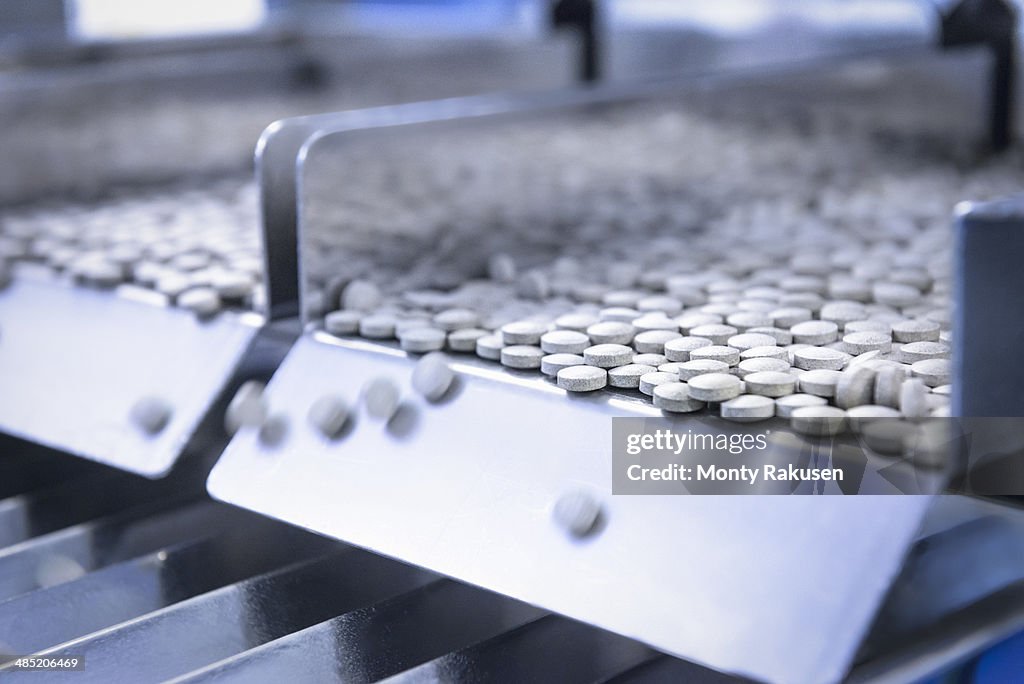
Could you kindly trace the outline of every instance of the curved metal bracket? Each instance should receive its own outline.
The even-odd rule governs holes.
[[[305,163],[314,147],[327,138],[368,127],[380,128],[421,123],[538,111],[573,104],[597,103],[616,98],[614,93],[581,90],[554,98],[549,94],[487,95],[284,119],[271,124],[262,134],[256,149],[256,179],[259,186],[266,279],[266,304],[264,312],[268,323],[303,317],[302,302],[303,277],[300,258],[303,181]]]

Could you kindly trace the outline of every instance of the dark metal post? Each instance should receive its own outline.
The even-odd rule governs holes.
[[[580,51],[577,76],[580,81],[589,83],[599,80],[601,73],[601,58],[599,41],[597,35],[598,11],[594,0],[559,0],[552,6],[551,17],[552,26],[558,29],[565,28],[577,30],[580,41]]]
[[[1014,130],[1016,72],[1017,68],[1016,41],[1019,19],[1016,9],[1007,0],[962,0],[949,12],[942,16],[941,46],[945,48],[970,45],[985,45],[991,50],[993,61],[990,86],[989,119],[990,144],[994,152],[1005,150],[1013,142]]]

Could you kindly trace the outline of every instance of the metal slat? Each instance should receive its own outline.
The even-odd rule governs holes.
[[[101,471],[47,488],[23,494],[0,501],[0,547],[7,546],[78,523],[116,512],[152,499],[155,492],[145,487],[131,487],[139,480],[128,475],[111,471]]]
[[[540,609],[466,585],[444,579],[382,603],[350,612],[177,679],[176,684],[270,681],[311,682],[357,682],[376,681],[516,628],[543,615]]]
[[[34,653],[135,618],[214,589],[281,566],[301,556],[323,551],[329,542],[298,531],[256,520],[243,525],[213,524],[186,542],[87,574],[80,578],[46,589],[38,590],[0,604],[0,629],[5,647],[14,654]],[[85,610],[68,610],[68,606],[83,606]],[[240,522],[235,515],[228,515],[228,521]]]
[[[69,462],[68,455],[53,451],[0,434],[0,499],[6,498],[42,487],[53,485],[60,482],[73,480],[88,473],[95,472],[97,468],[94,464],[82,461]]]
[[[62,654],[85,655],[88,670],[51,675],[52,682],[108,682],[120,679],[129,671],[134,682],[161,681],[209,665],[356,608],[369,606],[438,579],[433,573],[345,546],[339,551],[313,561],[304,562],[198,596],[124,624],[44,652],[55,657]],[[8,676],[16,682],[17,672]]]
[[[451,653],[385,680],[391,684],[408,684],[432,681],[479,681],[495,680],[517,682],[558,682],[568,684],[598,681],[630,669],[656,656],[655,652],[637,642],[567,619],[552,615],[539,619],[510,632],[474,646]]]
[[[0,550],[0,601],[33,591],[47,584],[39,572],[56,563],[69,568],[74,563],[80,571],[87,572],[136,557],[194,537],[214,525],[225,509],[208,502],[196,503],[181,510],[173,510],[173,505],[186,503],[181,501],[161,501],[54,532]]]
[[[685,684],[740,684],[754,681],[747,679],[720,673],[683,660],[663,656],[649,661],[616,676],[608,680],[608,684],[660,684],[666,682],[685,682]]]

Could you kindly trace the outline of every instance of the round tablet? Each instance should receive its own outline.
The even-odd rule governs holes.
[[[461,308],[454,308],[452,309],[447,309],[436,314],[433,318],[433,324],[446,332],[452,332],[458,330],[478,327],[480,323],[480,316],[473,310]]]
[[[585,365],[577,365],[561,369],[556,375],[558,387],[571,392],[587,392],[602,389],[607,385],[607,372],[601,368]]]
[[[798,385],[801,392],[804,393],[822,397],[833,397],[842,372],[832,370],[818,369],[805,372],[798,377]]]
[[[735,328],[742,333],[750,328],[759,327],[764,327],[773,325],[773,319],[766,313],[747,310],[743,310],[735,313],[731,314],[726,317],[726,324]]]
[[[587,328],[586,333],[593,344],[618,344],[627,345],[631,343],[636,333],[635,329],[630,323],[613,321],[603,321]]]
[[[763,357],[741,360],[737,368],[738,375],[741,379],[745,379],[748,375],[759,372],[770,371],[789,374],[790,366],[787,362],[780,359]]]
[[[283,443],[287,435],[289,425],[287,416],[283,414],[272,414],[267,417],[260,426],[257,434],[258,440],[262,445],[269,447],[277,447]]]
[[[180,307],[191,311],[197,315],[203,317],[213,315],[221,309],[221,300],[216,290],[208,287],[198,287],[186,291],[179,296],[176,303]]]
[[[790,424],[794,431],[811,436],[826,436],[840,434],[846,429],[846,412],[839,408],[827,406],[797,408],[790,413]]]
[[[704,347],[712,346],[713,344],[711,340],[707,338],[690,336],[676,338],[665,342],[663,354],[671,361],[686,361],[690,360],[690,355],[693,350]]]
[[[242,427],[257,427],[263,423],[269,410],[268,404],[264,395],[265,385],[257,381],[247,381],[239,387],[228,406],[225,413],[225,428],[228,434],[233,434]]]
[[[775,398],[794,393],[796,388],[796,378],[787,372],[772,371],[751,372],[743,377],[747,393]]]
[[[890,364],[875,370],[875,381],[873,393],[873,404],[895,408],[899,407],[901,387],[907,376],[907,372],[903,366]]]
[[[947,359],[928,359],[916,362],[911,365],[911,372],[912,376],[920,379],[926,385],[930,387],[937,387],[949,384],[951,376],[951,362]]]
[[[680,367],[686,362],[668,362],[658,366],[657,369],[660,372],[664,372],[672,374],[677,377],[678,377]]]
[[[875,302],[895,307],[906,307],[916,303],[921,300],[921,294],[919,290],[912,286],[897,283],[877,282],[872,286],[872,295]]]
[[[706,313],[690,312],[678,316],[675,320],[684,335],[692,335],[692,329],[700,326],[721,324],[724,319],[719,315]]]
[[[940,342],[921,341],[909,343],[902,345],[897,353],[898,359],[904,363],[913,364],[919,361],[931,359],[941,359],[948,358],[950,352],[950,348],[947,344]]]
[[[211,275],[210,282],[210,286],[218,293],[221,298],[229,300],[235,300],[242,299],[250,293],[253,287],[253,280],[251,276],[246,273],[231,271],[217,271]]]
[[[396,320],[395,329],[395,335],[400,341],[404,334],[411,330],[427,328],[435,329],[432,325],[430,319],[425,317],[412,317],[410,318],[401,318]]]
[[[844,327],[844,333],[871,332],[882,333],[888,336],[891,342],[892,332],[892,327],[891,323],[884,321],[866,319],[847,322]]]
[[[464,328],[449,333],[447,339],[448,348],[453,351],[458,352],[467,352],[471,353],[475,351],[478,340],[490,334],[488,331],[476,328]]]
[[[350,414],[350,409],[348,404],[342,397],[334,395],[326,395],[316,400],[311,406],[308,413],[308,420],[312,427],[323,436],[330,439],[336,437],[341,431],[347,422]]]
[[[641,315],[639,311],[633,308],[617,306],[615,307],[609,307],[601,309],[599,313],[599,318],[601,322],[619,322],[629,324]]]
[[[650,353],[661,354],[664,352],[665,344],[671,340],[682,339],[683,336],[673,330],[648,330],[637,334],[634,338],[633,345],[637,352],[642,353]]]
[[[787,307],[797,307],[806,308],[814,312],[818,311],[824,302],[823,298],[819,294],[812,292],[795,292],[784,294],[779,300],[779,305]]]
[[[443,354],[434,352],[426,355],[418,361],[412,373],[411,384],[414,390],[429,401],[436,401],[442,398],[448,391],[455,379],[455,375],[449,365],[447,357]]]
[[[413,353],[422,353],[441,350],[444,346],[447,336],[443,330],[437,328],[415,327],[404,331],[399,334],[399,345],[405,351]]]
[[[690,396],[687,384],[680,382],[669,382],[657,385],[653,389],[653,400],[654,406],[667,412],[676,413],[689,413],[701,410],[706,406],[705,402],[694,399]]]
[[[588,347],[583,352],[583,356],[587,365],[596,366],[602,368],[612,368],[632,363],[633,355],[633,350],[625,345],[615,344],[600,344]]]
[[[821,345],[832,343],[838,339],[838,324],[828,321],[817,321],[813,320],[799,323],[790,327],[790,331],[793,335],[794,343],[800,344]]]
[[[702,337],[711,341],[713,345],[726,345],[729,338],[739,332],[735,327],[727,325],[717,324],[703,325],[697,326],[689,330],[690,336],[697,337]]]
[[[372,339],[391,339],[395,337],[397,320],[392,316],[387,314],[375,314],[361,318],[359,326],[359,332],[361,336]]]
[[[872,351],[889,351],[891,348],[891,337],[888,333],[884,333],[875,331],[863,331],[859,332],[850,332],[844,335],[842,341],[846,352],[853,355],[857,355]]]
[[[825,398],[813,395],[800,393],[783,396],[775,399],[776,409],[776,415],[781,418],[787,418],[791,417],[791,413],[798,408],[821,406],[826,406],[828,402]]]
[[[803,307],[782,307],[771,311],[770,310],[769,315],[773,321],[772,325],[784,328],[790,328],[799,323],[812,320],[813,314],[811,310]]]
[[[864,365],[875,370],[875,364],[870,362],[874,362],[883,353],[878,350],[873,350],[856,355],[848,362],[846,368],[849,369],[860,365]]]
[[[793,343],[793,338],[792,334],[789,330],[775,327],[755,327],[747,330],[746,334],[757,334],[768,335],[774,339],[776,345],[787,345]]]
[[[806,370],[824,369],[829,370],[841,370],[851,358],[848,354],[840,351],[823,347],[807,347],[795,351],[793,357],[795,367]]]
[[[647,295],[646,291],[627,289],[623,289],[606,292],[601,301],[609,307],[625,307],[634,308],[641,298]],[[626,267],[632,272],[622,279],[623,284],[628,280],[630,285],[635,281],[637,273],[633,270],[634,266],[630,265]],[[612,280],[616,280],[613,276]]]
[[[184,292],[192,285],[191,281],[185,276],[176,272],[172,272],[163,274],[155,284],[155,289],[162,294],[172,299],[179,297]]]
[[[767,396],[745,394],[721,403],[720,414],[722,418],[737,422],[753,422],[772,418],[775,414],[775,401]]]
[[[928,391],[924,384],[919,379],[913,378],[903,382],[900,390],[899,409],[904,416],[910,418],[918,418],[926,416],[929,410],[927,402]]]
[[[159,397],[152,396],[140,399],[131,407],[130,418],[137,428],[147,435],[153,436],[163,431],[170,421],[173,414],[173,408],[168,401]]]
[[[540,339],[540,346],[542,350],[549,354],[561,353],[574,354],[581,354],[587,347],[591,346],[590,338],[584,333],[568,330],[554,330],[543,334]]]
[[[729,369],[729,365],[725,362],[709,359],[699,359],[683,362],[679,369],[679,379],[684,382],[687,382],[698,375],[714,373],[728,373]]]
[[[488,334],[477,339],[475,348],[477,356],[491,360],[500,360],[501,356],[501,352],[505,345],[500,336],[495,334]]]
[[[917,431],[914,423],[906,421],[901,418],[879,418],[874,420],[864,419],[857,421],[856,427],[866,445],[871,449],[881,454],[893,456],[903,454],[906,442]]]
[[[488,260],[488,277],[496,282],[509,283],[515,280],[517,272],[517,267],[515,262],[509,255],[503,254],[495,254]]]
[[[763,347],[776,345],[777,341],[775,337],[769,335],[754,333],[744,333],[729,337],[727,341],[728,346],[738,350],[743,351],[757,347]]]
[[[891,327],[893,339],[897,342],[906,343],[924,341],[939,341],[941,326],[936,322],[925,320],[908,320],[893,323]]]
[[[644,374],[640,377],[638,387],[641,392],[649,396],[653,395],[653,391],[656,386],[667,383],[678,382],[678,377],[671,374],[656,371]]]
[[[744,384],[738,377],[723,373],[710,373],[696,376],[688,381],[691,397],[698,400],[708,402],[722,402],[740,395]]]
[[[555,325],[557,329],[574,331],[579,332],[586,332],[587,328],[599,322],[598,316],[588,313],[570,313],[559,316],[555,321]]]
[[[951,396],[952,392],[952,385],[948,384],[941,385],[932,387],[931,392],[938,395],[945,396]]]
[[[561,495],[553,507],[552,516],[556,524],[572,537],[584,537],[592,533],[597,526],[601,516],[601,507],[598,501],[588,493],[580,491],[574,491]]]
[[[547,326],[543,324],[533,321],[516,321],[502,326],[500,331],[503,342],[507,345],[538,345],[542,336],[547,330]]]
[[[657,367],[669,362],[669,360],[665,355],[647,353],[645,354],[634,354],[631,363],[636,364],[645,365]]]
[[[641,376],[651,373],[657,372],[657,368],[653,366],[635,363],[618,367],[608,370],[608,384],[613,387],[622,388],[635,389],[639,388]]]
[[[657,313],[652,314],[646,314],[634,319],[631,323],[638,333],[650,331],[663,331],[678,332],[679,328],[673,319],[667,317],[663,314]]]
[[[545,353],[538,347],[527,345],[510,345],[502,348],[500,352],[500,363],[505,366],[516,369],[539,369],[541,365],[541,361]]]
[[[325,316],[324,323],[324,327],[327,332],[333,335],[353,335],[358,333],[360,321],[362,317],[361,313],[357,311],[338,310],[330,313]]]
[[[834,322],[841,329],[845,329],[846,323],[858,320],[865,318],[867,314],[865,308],[862,304],[854,302],[830,302],[823,305],[819,313],[820,320]]]
[[[777,346],[759,346],[744,350],[740,354],[741,361],[750,359],[765,358],[780,360],[785,361],[788,367],[789,363],[789,354],[787,349]]]
[[[873,399],[875,372],[862,366],[857,366],[843,372],[837,382],[835,392],[835,404],[841,408],[849,409],[856,406],[870,404]]]
[[[659,312],[671,316],[679,314],[683,307],[682,302],[676,298],[660,295],[655,296],[645,297],[637,301],[636,308],[642,312]]]
[[[541,360],[541,372],[546,375],[553,377],[561,370],[572,366],[582,365],[586,362],[583,357],[577,354],[557,353],[544,356]]]
[[[344,287],[341,297],[341,305],[343,309],[352,309],[365,311],[372,310],[381,304],[382,295],[379,289],[374,283],[363,280],[354,280]]]
[[[690,355],[690,360],[714,360],[723,362],[731,366],[739,365],[740,357],[740,351],[732,347],[720,345],[711,345],[713,346],[703,347],[693,350]]]
[[[854,407],[847,410],[847,416],[850,427],[854,430],[860,432],[869,424],[883,420],[892,420],[901,418],[900,412],[895,409],[885,406],[868,404]]]
[[[367,414],[371,417],[380,420],[389,420],[397,410],[400,402],[400,390],[394,381],[386,377],[380,377],[369,381],[364,385],[361,395]]]

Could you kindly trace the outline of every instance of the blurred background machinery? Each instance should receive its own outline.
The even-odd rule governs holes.
[[[5,3],[0,9],[0,251],[12,282],[0,295],[0,429],[12,435],[0,448],[0,650],[11,655],[84,654],[86,671],[67,674],[69,681],[271,681],[286,676],[308,681],[401,679],[411,681],[743,681],[690,662],[709,662],[704,653],[669,655],[595,627],[489,592],[502,584],[473,576],[476,587],[284,524],[290,522],[330,536],[339,528],[330,510],[311,521],[260,498],[246,475],[249,444],[232,444],[213,492],[251,512],[214,502],[206,494],[206,478],[229,440],[222,427],[223,408],[242,379],[271,376],[293,345],[300,306],[316,311],[322,302],[266,289],[259,189],[250,181],[253,149],[262,130],[275,119],[480,93],[569,89],[576,81],[603,82],[635,99],[634,81],[656,79],[743,85],[714,96],[739,103],[814,91],[822,104],[886,120],[885,131],[933,134],[975,158],[987,149],[1017,151],[1013,144],[1016,40],[1013,6],[1002,2],[626,2],[225,2],[214,16],[205,3],[154,3],[78,2]],[[1009,503],[949,497],[915,513],[913,534],[884,551],[900,573],[864,600],[880,606],[867,630],[835,636],[849,648],[850,681],[1010,681],[1019,668],[1024,611],[1024,522]],[[125,243],[123,267],[157,241],[182,264],[197,253],[252,275],[249,286],[212,325],[172,307],[184,290],[120,276],[105,280],[80,252],[108,248],[112,234]],[[175,385],[175,419],[157,443],[141,438],[125,419],[139,394]],[[278,258],[298,263],[297,212],[282,231],[263,205],[268,240]],[[295,146],[325,125],[373,129],[398,109],[301,123]],[[295,148],[288,146],[261,177],[262,189],[295,188]],[[561,103],[564,94],[499,100],[495,110]],[[329,180],[339,156],[327,148],[318,177]],[[459,118],[468,112],[456,106],[424,117]],[[926,98],[899,89],[902,77],[912,78]],[[401,556],[385,541],[363,545]],[[771,676],[754,668],[739,671],[761,680]]]

